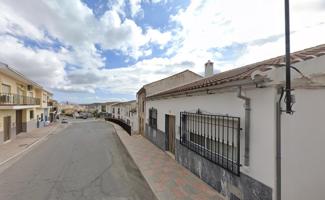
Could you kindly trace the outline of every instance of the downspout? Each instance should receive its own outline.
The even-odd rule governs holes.
[[[245,145],[244,160],[244,164],[245,166],[249,166],[250,162],[249,158],[250,150],[250,122],[251,104],[251,99],[243,95],[242,92],[241,87],[238,88],[238,93],[237,97],[244,100],[245,101],[244,105],[245,111]]]
[[[284,91],[285,90],[281,87],[278,91],[278,94],[280,94],[280,98],[279,99],[276,103],[276,200],[281,200],[281,172],[282,174],[281,169],[281,112],[282,114],[281,106],[281,102],[283,97]]]

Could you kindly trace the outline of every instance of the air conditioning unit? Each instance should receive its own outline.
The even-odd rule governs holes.
[[[28,91],[30,91],[34,88],[33,87],[32,85],[28,85],[27,87]]]

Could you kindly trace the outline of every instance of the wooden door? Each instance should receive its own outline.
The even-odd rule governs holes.
[[[175,116],[171,115],[168,115],[168,149],[171,153],[175,154]]]
[[[22,132],[23,131],[22,124],[22,110],[17,110],[16,113],[16,134],[18,134]]]
[[[8,116],[3,118],[4,122],[4,141],[6,141],[10,139],[11,122],[11,118],[12,117]]]
[[[139,134],[143,135],[144,137],[144,121],[142,117],[139,117]]]

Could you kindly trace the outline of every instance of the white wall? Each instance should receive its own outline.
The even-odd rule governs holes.
[[[138,117],[137,112],[133,113],[133,114],[131,113],[130,112],[133,108],[137,109],[137,104],[136,102],[128,103],[127,102],[123,104],[115,105],[111,106],[111,111],[114,106],[115,110],[115,118],[117,118],[119,117],[125,121],[126,124],[127,120],[131,120],[130,121],[131,128],[134,134],[138,132]],[[120,110],[120,114],[118,114],[118,107]],[[129,112],[130,114],[130,116],[129,117]]]
[[[276,90],[273,88],[265,88],[263,89],[255,89],[246,91],[246,96],[251,97],[251,140],[250,167],[242,169],[243,172],[248,175],[274,189],[275,179],[275,98]],[[179,138],[179,117],[181,111],[195,112],[198,108],[204,112],[207,112],[217,114],[228,114],[231,116],[236,116],[241,118],[241,126],[244,131],[244,120],[245,112],[243,106],[244,101],[238,98],[237,97],[237,91],[225,93],[208,95],[166,99],[162,100],[148,101],[146,103],[146,123],[148,123],[149,109],[152,107],[157,108],[158,112],[158,120],[157,125],[159,129],[165,132],[165,114],[171,114],[176,116],[176,124],[177,128],[176,133],[176,137]],[[244,135],[242,132],[241,137],[241,163],[243,163],[244,147]]]
[[[287,200],[304,200],[308,199],[313,200],[325,200],[325,125],[325,89],[295,89],[296,103],[293,108],[296,112],[292,115],[282,114],[282,172],[283,176],[282,199]]]

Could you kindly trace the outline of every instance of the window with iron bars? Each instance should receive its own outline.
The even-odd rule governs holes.
[[[181,112],[180,117],[181,125],[180,130],[180,143],[195,152],[214,163],[239,176],[240,158],[239,160],[240,150],[240,117],[233,117],[226,115],[216,115],[196,113]]]
[[[150,108],[149,111],[149,126],[152,128],[157,129],[157,109],[153,108]]]

